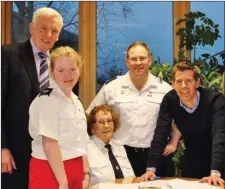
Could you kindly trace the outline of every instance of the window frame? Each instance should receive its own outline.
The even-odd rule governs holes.
[[[79,4],[79,53],[83,56],[85,63],[79,82],[79,97],[81,100],[85,109],[87,108],[96,94],[96,59],[97,61],[96,53],[97,49],[96,48],[96,28],[97,23],[96,14],[97,10],[96,9],[96,1],[80,1]],[[11,43],[12,23],[12,2],[8,1],[1,1],[1,35],[2,39],[1,44],[7,44]],[[185,2],[181,1],[174,1],[173,4],[173,38],[174,42],[173,47],[174,51],[174,57],[178,57],[177,56],[179,49],[179,38],[176,34],[176,31],[181,27],[184,27],[180,25],[177,27],[176,22],[177,20],[190,11],[190,2],[186,1]],[[186,52],[186,55],[190,57],[190,53]]]

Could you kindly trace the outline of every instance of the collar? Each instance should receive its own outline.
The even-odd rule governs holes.
[[[99,149],[102,151],[102,150],[106,150],[105,146],[106,144],[96,136],[94,135],[92,136],[91,137],[91,138]]]
[[[32,48],[33,52],[35,55],[39,53],[40,52],[41,52],[36,46],[30,37],[30,41]],[[49,58],[50,56],[50,54],[48,50],[47,52],[45,52],[48,56]]]
[[[198,90],[196,92],[196,98],[195,103],[193,107],[194,108],[191,108],[187,107],[180,99],[180,106],[184,108],[188,113],[193,113],[195,111],[199,104],[200,98],[200,94]]]
[[[50,88],[53,88],[57,93],[58,94],[63,98],[66,99],[70,100],[69,99],[64,93],[57,83],[56,82],[55,80],[50,77]],[[75,101],[75,99],[79,98],[71,91],[71,96],[74,103]]]
[[[148,73],[148,77],[147,81],[141,91],[145,90],[149,88],[159,88],[157,87],[158,85],[157,77],[156,77],[149,72]],[[131,80],[130,75],[130,71],[129,71],[124,75],[124,79],[122,83],[122,88],[130,88],[136,90],[137,90],[132,81]]]

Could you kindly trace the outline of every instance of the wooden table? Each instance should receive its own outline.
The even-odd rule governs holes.
[[[110,181],[106,181],[103,183],[110,183],[125,184],[136,183],[137,181],[137,179],[133,177],[129,177],[131,178],[119,179],[118,179]],[[160,179],[168,180],[177,178],[186,180],[195,181],[200,180],[198,179],[185,178],[181,177],[165,177]],[[98,189],[98,185],[95,185],[90,188],[92,189]],[[221,189],[224,189],[224,186],[221,186]],[[142,189],[149,189],[147,188],[139,188]],[[158,188],[150,188],[153,189],[160,189]]]

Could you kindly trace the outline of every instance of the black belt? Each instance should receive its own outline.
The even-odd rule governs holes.
[[[123,146],[128,150],[130,150],[136,152],[148,152],[150,148],[141,148],[133,147],[125,145]]]

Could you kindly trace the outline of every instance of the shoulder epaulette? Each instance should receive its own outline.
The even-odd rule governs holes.
[[[43,95],[48,95],[49,96],[53,89],[54,88],[48,88],[44,89],[44,90],[40,92],[39,97]]]
[[[82,103],[81,99],[78,97],[77,99]]]
[[[116,79],[117,79],[117,76],[113,78],[106,81],[105,84],[107,84]]]

